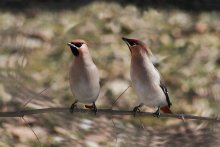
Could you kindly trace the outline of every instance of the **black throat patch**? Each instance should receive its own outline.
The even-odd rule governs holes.
[[[71,43],[66,44],[69,46],[74,56],[78,56],[79,54],[79,50],[78,52],[79,47],[72,43]]]
[[[79,52],[77,48],[72,46],[70,46],[72,52],[74,56],[78,56],[79,54]]]

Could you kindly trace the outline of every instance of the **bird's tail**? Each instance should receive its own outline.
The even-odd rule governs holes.
[[[85,108],[89,109],[93,109],[95,107],[92,105],[85,105]]]
[[[165,106],[160,108],[164,113],[172,113],[172,112],[168,106]]]

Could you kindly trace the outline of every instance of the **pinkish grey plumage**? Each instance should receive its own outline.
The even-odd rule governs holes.
[[[90,103],[95,102],[98,97],[100,89],[99,78],[99,73],[97,68],[93,61],[88,49],[88,47],[85,41],[83,40],[74,40],[70,43],[82,43],[82,46],[78,49],[79,53],[79,55],[74,58],[71,65],[69,74],[70,82],[70,87],[76,101],[77,100],[83,103]]]
[[[148,46],[145,45],[142,41],[135,39],[121,38],[125,41],[129,48],[131,52],[131,67],[130,71],[132,86],[134,89],[139,98],[141,103],[147,106],[154,107],[159,107],[157,106],[164,108],[161,110],[165,110],[164,107],[169,109],[170,105],[168,102],[168,98],[165,93],[162,89],[160,85],[160,81],[161,81],[160,75],[158,71],[154,66],[150,59],[150,58],[152,54]]]

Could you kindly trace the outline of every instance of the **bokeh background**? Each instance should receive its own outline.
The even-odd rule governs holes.
[[[66,44],[73,39],[81,38],[88,42],[91,54],[100,71],[101,81],[101,92],[97,102],[98,108],[109,108],[117,97],[127,88],[130,83],[129,67],[130,63],[130,52],[125,43],[121,40],[122,36],[137,38],[142,40],[149,45],[155,56],[158,68],[168,88],[172,103],[172,110],[177,113],[184,113],[203,116],[214,117],[220,116],[220,4],[217,0],[189,1],[180,0],[176,1],[159,0],[153,1],[102,1],[78,0],[74,1],[66,0],[27,1],[23,0],[1,0],[0,5],[0,111],[19,111],[19,109],[57,107],[69,107],[74,99],[69,89],[68,72],[73,55]],[[0,147],[37,147],[41,145],[45,147],[100,147],[105,146],[110,147],[114,146],[118,147],[175,146],[209,146],[216,147],[220,146],[220,125],[215,123],[209,123],[205,121],[180,120],[171,118],[139,118],[118,116],[113,118],[106,116],[93,116],[85,114],[73,115],[61,113],[53,114],[49,113],[24,117],[26,121],[20,118],[0,118]],[[114,109],[123,109],[130,110],[136,105],[138,100],[133,90],[129,88],[120,98],[114,106]],[[38,136],[39,142],[34,134],[29,127],[33,129]],[[30,99],[32,99],[24,108],[23,105]],[[145,107],[142,111],[153,111]]]

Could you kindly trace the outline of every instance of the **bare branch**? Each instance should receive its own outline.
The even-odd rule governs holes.
[[[111,109],[112,109],[114,105],[123,94],[132,86],[130,85],[120,94],[112,104]]]
[[[37,109],[23,110],[18,113],[17,111],[11,112],[0,112],[0,117],[23,117],[26,115],[30,115],[46,113],[56,113],[60,112],[69,113],[69,108],[63,107],[55,107],[51,108]],[[161,113],[160,117],[163,118],[176,118],[180,119],[184,118],[185,119],[204,120],[220,123],[220,120],[217,118],[206,117],[190,115],[186,114],[175,114]],[[97,115],[120,115],[122,116],[129,115],[133,116],[133,111],[125,110],[120,110],[102,109],[98,109]],[[141,117],[154,117],[153,113],[149,112],[137,112],[136,116]],[[88,109],[80,109],[76,108],[78,109],[74,109],[74,113],[73,115],[76,113],[84,113],[93,114],[94,112]]]

